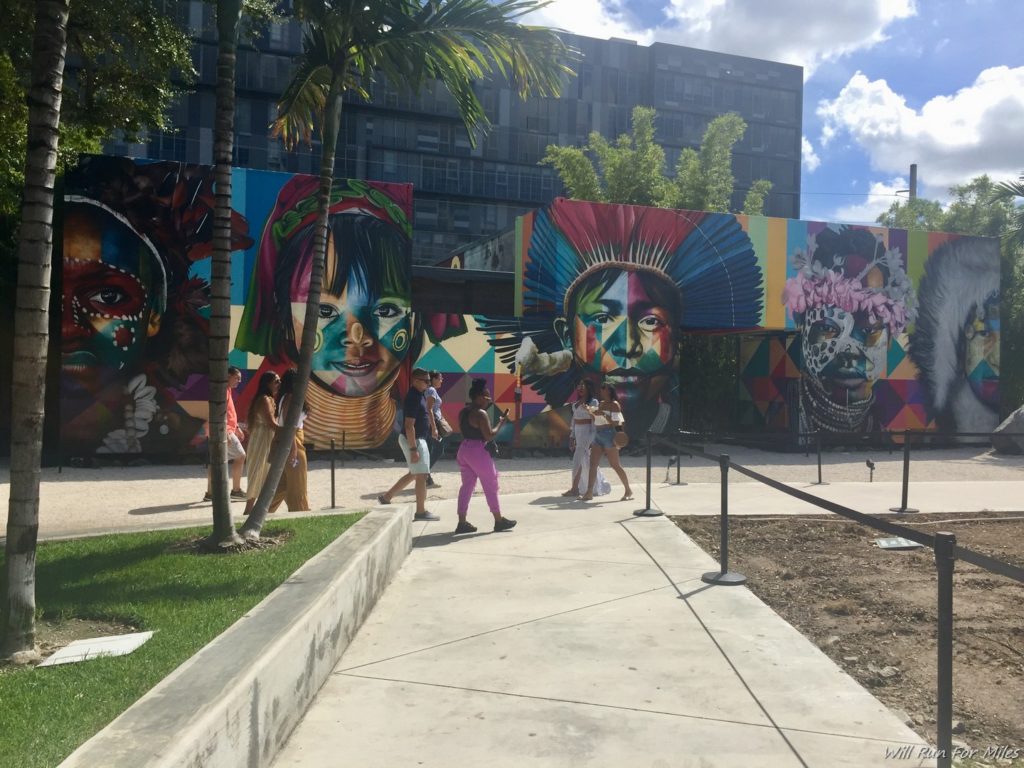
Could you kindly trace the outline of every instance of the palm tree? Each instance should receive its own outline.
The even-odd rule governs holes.
[[[32,79],[29,91],[28,148],[25,167],[25,189],[19,240],[12,399],[12,417],[10,502],[5,549],[7,592],[3,606],[3,635],[0,656],[22,663],[38,659],[35,643],[35,561],[39,514],[39,493],[48,335],[53,226],[53,202],[70,0],[36,0],[32,56]]]
[[[1003,239],[1012,253],[1024,249],[1024,205],[1015,205]],[[998,184],[992,198],[993,202],[1008,202],[1013,205],[1017,198],[1024,198],[1024,174],[1017,182],[1002,182]]]
[[[299,356],[296,395],[290,399],[284,425],[270,455],[271,468],[257,502],[242,531],[244,536],[257,538],[289,452],[310,376],[327,242],[329,206],[344,93],[349,92],[368,98],[368,87],[381,74],[392,84],[418,93],[427,82],[439,81],[452,95],[472,140],[489,125],[484,109],[473,90],[474,80],[494,74],[506,79],[522,99],[529,95],[558,96],[564,78],[572,73],[565,60],[572,53],[552,30],[520,24],[518,19],[549,4],[546,0],[426,0],[295,0],[296,13],[307,23],[302,52],[292,79],[281,98],[273,131],[290,149],[301,141],[310,142],[315,129],[322,141],[314,253]]]
[[[211,271],[211,308],[209,350],[209,451],[213,513],[213,531],[208,543],[216,548],[241,544],[232,519],[229,494],[226,441],[226,409],[230,323],[232,187],[232,164],[234,129],[236,53],[243,0],[217,0],[218,51],[214,145],[215,179],[215,201],[213,247]]]

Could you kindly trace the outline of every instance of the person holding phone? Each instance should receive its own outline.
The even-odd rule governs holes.
[[[498,431],[508,419],[508,409],[500,417],[496,425],[492,425],[486,410],[493,402],[485,379],[479,378],[473,380],[469,390],[469,402],[459,414],[459,423],[462,439],[457,455],[462,481],[459,492],[457,509],[458,521],[455,534],[475,533],[478,529],[467,520],[469,503],[479,478],[489,508],[494,518],[494,532],[510,531],[516,525],[516,521],[502,516],[498,496],[498,473],[492,456],[485,445],[494,439]]]

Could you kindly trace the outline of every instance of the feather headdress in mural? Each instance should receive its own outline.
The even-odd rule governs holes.
[[[512,370],[527,347],[541,363],[534,370],[522,369],[523,380],[543,395],[549,404],[560,405],[566,401],[579,374],[572,354],[552,324],[556,318],[570,316],[577,288],[594,274],[610,268],[654,275],[678,292],[680,328],[698,329],[734,329],[754,327],[760,322],[762,305],[762,274],[750,240],[735,216],[559,199],[535,214],[523,278],[523,318],[516,320],[476,318],[503,362]]]

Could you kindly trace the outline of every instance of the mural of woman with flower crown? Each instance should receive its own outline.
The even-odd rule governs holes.
[[[873,384],[887,373],[887,355],[891,339],[904,331],[915,315],[915,293],[908,277],[904,257],[898,248],[887,248],[879,236],[867,230],[841,226],[825,228],[808,238],[807,249],[798,249],[792,257],[796,275],[785,283],[784,300],[800,330],[803,370],[800,380],[800,427],[803,432],[822,430],[837,432],[873,431],[880,426],[873,410],[875,403]]]

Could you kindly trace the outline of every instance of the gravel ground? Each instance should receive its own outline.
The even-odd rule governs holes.
[[[196,465],[109,466],[100,468],[45,468],[42,475],[41,516],[45,536],[103,526],[108,519],[113,527],[144,526],[148,523],[177,522],[180,513],[208,513],[200,501],[205,490],[204,467]],[[941,480],[990,481],[1024,479],[1024,456],[1007,456],[976,447],[949,449],[922,449],[913,453],[911,480]],[[387,489],[404,471],[403,465],[387,460],[360,459],[337,466],[335,482],[335,505],[344,508],[375,506],[377,494]],[[498,459],[502,493],[558,492],[569,488],[570,456],[566,454]],[[867,458],[875,462],[874,480],[899,482],[902,477],[902,453],[879,450],[823,453],[823,479],[827,482],[868,481]],[[779,453],[741,447],[708,445],[708,453],[728,452],[733,461],[782,481],[814,481],[818,472],[815,454]],[[309,494],[314,510],[330,506],[330,468],[326,459],[310,461]],[[442,487],[430,490],[427,500],[456,498],[460,481],[457,463],[451,458],[442,458],[433,475]],[[690,483],[719,481],[719,468],[713,461],[682,457],[682,479]],[[646,460],[640,455],[622,459],[635,493],[642,492]],[[0,467],[0,523],[5,525],[9,492],[9,465]],[[655,455],[652,476],[657,483],[665,481],[669,455]],[[399,502],[412,501],[412,491],[408,490],[395,498]],[[732,473],[731,482],[753,482],[736,473]],[[614,487],[619,483],[610,473]],[[232,506],[238,514],[241,504]]]

